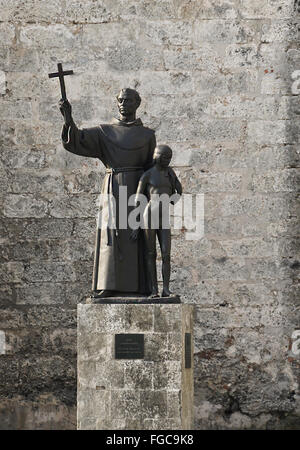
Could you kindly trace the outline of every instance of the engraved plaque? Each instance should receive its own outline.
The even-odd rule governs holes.
[[[144,359],[144,334],[115,334],[115,359]]]
[[[191,333],[185,333],[185,368],[187,369],[191,368],[191,357],[192,359],[191,350]]]

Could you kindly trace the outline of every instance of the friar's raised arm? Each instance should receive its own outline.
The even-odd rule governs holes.
[[[64,148],[68,151],[77,155],[88,157],[92,157],[102,159],[102,153],[101,149],[102,147],[100,139],[99,127],[89,128],[80,130],[74,122],[71,114],[72,110],[70,103],[66,99],[65,101],[61,100],[59,104],[61,113],[64,117],[65,121],[62,132],[62,141]]]

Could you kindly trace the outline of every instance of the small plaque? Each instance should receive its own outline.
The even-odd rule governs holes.
[[[115,359],[144,359],[144,334],[115,334]]]
[[[191,333],[185,333],[185,367],[186,369],[190,369],[191,367],[191,357],[192,359],[191,350]]]

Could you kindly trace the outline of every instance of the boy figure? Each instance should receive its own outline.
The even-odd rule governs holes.
[[[172,156],[172,151],[170,147],[166,145],[159,145],[155,147],[153,158],[154,165],[141,176],[138,186],[135,201],[136,205],[139,200],[140,193],[146,195],[148,202],[143,215],[143,225],[146,244],[148,270],[151,286],[151,292],[149,298],[159,297],[158,290],[156,264],[156,234],[158,238],[162,255],[162,268],[163,286],[162,297],[168,297],[172,295],[169,289],[170,269],[171,234],[169,220],[169,203],[175,204],[182,193],[182,187],[174,171],[169,166]],[[134,230],[131,235],[132,239],[136,240],[139,230]],[[177,198],[169,198],[177,192]]]

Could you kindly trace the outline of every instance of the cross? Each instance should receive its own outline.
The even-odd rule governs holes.
[[[60,82],[61,91],[62,97],[63,100],[67,100],[66,93],[65,85],[64,80],[64,76],[73,74],[73,70],[65,71],[63,71],[61,62],[57,64],[58,70],[58,72],[48,74],[49,78],[51,78],[58,77]]]

